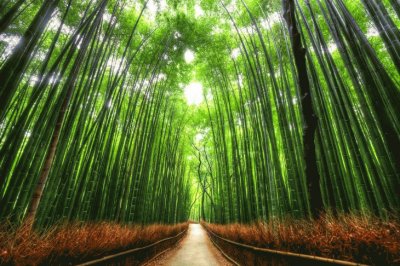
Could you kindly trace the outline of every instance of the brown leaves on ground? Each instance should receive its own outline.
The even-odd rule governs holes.
[[[384,221],[378,218],[368,216],[366,217],[351,215],[341,215],[336,218],[329,216],[325,216],[315,221],[303,219],[301,220],[289,219],[282,221],[257,222],[251,225],[232,224],[228,225],[210,224],[203,224],[208,228],[219,236],[241,243],[258,247],[289,251],[297,253],[308,254],[337,259],[377,265],[400,265],[400,223],[397,221]]]
[[[168,237],[174,236],[186,229],[189,225],[185,223],[174,225],[162,225],[156,224],[147,226],[129,225],[122,225],[114,223],[104,222],[99,223],[77,223],[54,227],[41,234],[36,233],[31,231],[29,226],[23,226],[15,230],[0,228],[0,264],[21,265],[31,265],[56,264],[67,261],[80,262],[99,257],[104,255],[126,250],[145,246]]]

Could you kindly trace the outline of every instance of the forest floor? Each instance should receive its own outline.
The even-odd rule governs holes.
[[[185,266],[189,265],[194,266],[208,266],[231,265],[213,245],[207,235],[207,234],[200,224],[190,224],[187,236],[174,248],[146,264],[146,266]]]
[[[220,236],[231,240],[237,242],[261,248],[266,248],[303,254],[307,254],[330,258],[374,265],[400,265],[400,224],[398,219],[394,219],[385,221],[371,216],[339,215],[338,217],[324,216],[317,220],[297,219],[290,219],[277,221],[261,222],[255,223],[251,225],[235,224],[224,225],[203,223],[207,228]]]
[[[76,223],[56,226],[40,234],[32,231],[23,226],[15,229],[9,226],[5,226],[5,223],[0,223],[0,265],[68,265],[80,263],[130,249],[141,247],[154,243],[165,238],[174,236],[183,231],[188,227],[188,223],[184,223],[175,225],[163,225],[157,224],[145,226],[134,225],[130,226],[113,223],[99,222],[101,223]]]

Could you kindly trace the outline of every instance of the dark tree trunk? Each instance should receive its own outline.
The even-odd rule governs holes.
[[[20,0],[16,2],[10,9],[0,20],[0,34],[4,32],[9,26],[13,20],[23,2],[25,2],[25,0]]]
[[[205,198],[204,194],[205,195],[204,191],[202,192],[201,207],[201,217],[202,215],[201,219],[204,221],[206,220],[205,213]]]
[[[62,97],[62,103],[57,115],[56,123],[46,155],[45,160],[40,172],[39,179],[36,185],[33,196],[28,208],[27,214],[25,218],[25,223],[29,225],[32,228],[40,201],[42,197],[45,185],[52,166],[63,124],[74,90],[77,78],[87,50],[95,32],[100,22],[107,0],[103,0],[95,20],[88,30],[87,34],[83,38],[83,42],[75,61],[65,86],[65,93]]]
[[[302,113],[304,121],[303,132],[304,159],[305,163],[305,170],[310,201],[311,213],[313,218],[318,218],[323,209],[323,205],[320,184],[320,179],[316,157],[315,135],[318,124],[318,120],[313,108],[310,87],[310,83],[308,79],[306,60],[306,50],[302,46],[301,36],[297,28],[295,13],[295,5],[294,0],[282,0],[283,6],[284,18],[287,24],[291,40],[292,48],[298,76],[298,83],[300,90],[302,109]]]
[[[390,0],[390,2],[398,17],[399,19],[400,17],[400,4],[398,0]]]
[[[44,30],[60,0],[48,0],[50,1],[45,1],[36,15],[28,28],[15,48],[14,51],[4,64],[0,71],[0,119],[2,118],[7,107],[18,86],[20,80],[24,72],[30,56]]]

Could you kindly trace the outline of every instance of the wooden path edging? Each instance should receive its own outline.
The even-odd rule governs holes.
[[[235,265],[275,265],[331,265],[354,266],[368,266],[363,264],[346,261],[304,254],[276,250],[265,248],[260,248],[236,242],[219,236],[210,230],[205,226],[203,226],[207,232],[212,242],[221,252],[227,259]]]
[[[171,246],[180,240],[184,235],[187,231],[187,228],[185,230],[172,237],[165,238],[149,245],[143,247],[132,249],[111,255],[106,256],[102,258],[94,260],[79,264],[76,266],[106,265],[139,265],[143,263],[147,262],[153,259],[163,253]]]

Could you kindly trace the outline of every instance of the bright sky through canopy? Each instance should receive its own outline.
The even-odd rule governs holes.
[[[185,62],[189,64],[189,63],[193,62],[193,61],[195,57],[194,52],[189,49],[187,49],[184,54],[184,56]]]
[[[195,82],[193,82],[191,83],[185,87],[184,92],[187,102],[190,105],[198,105],[202,103],[203,101],[203,87],[201,83]]]

